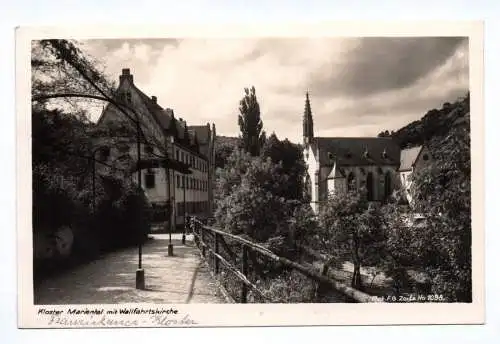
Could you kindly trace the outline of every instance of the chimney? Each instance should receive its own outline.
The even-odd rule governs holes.
[[[154,103],[156,104],[157,102],[157,97],[156,96],[152,96],[151,98]]]
[[[128,68],[124,68],[123,70],[122,68],[122,73],[119,79],[121,84],[124,80],[129,80],[132,84],[133,82],[133,75],[130,74],[130,69]]]

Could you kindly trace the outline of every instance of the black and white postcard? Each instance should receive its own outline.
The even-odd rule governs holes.
[[[21,27],[16,30],[18,282],[18,326],[24,328],[100,327],[186,327],[310,325],[463,324],[484,323],[483,122],[483,26],[478,22],[355,23],[267,26],[70,27]]]

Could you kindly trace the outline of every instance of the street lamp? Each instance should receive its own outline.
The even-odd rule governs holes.
[[[142,242],[143,238],[141,218],[141,213],[142,209],[138,209],[138,230],[139,234],[138,247],[138,267],[136,271],[136,289],[145,290],[145,273],[142,267]],[[138,168],[137,171],[137,180],[139,196],[142,190],[142,170],[140,167],[141,156],[140,133],[140,125],[138,117],[136,121],[136,125],[137,163]]]
[[[187,228],[186,219],[187,212],[186,205],[186,183],[187,179],[185,175],[182,176],[183,197],[183,222],[184,228],[182,236],[182,243],[184,246],[186,239],[186,232]]]
[[[166,164],[165,169],[167,177],[167,185],[169,201],[170,209],[170,214],[169,212],[170,220],[168,223],[169,238],[168,251],[167,250],[168,256],[173,256],[172,233],[173,226],[176,219],[175,216],[175,179],[173,175],[172,177],[173,191],[171,195],[172,189],[170,185],[170,171],[168,168],[168,164]],[[172,136],[169,137],[172,151],[172,155],[170,156],[174,156],[174,146],[175,138]],[[167,148],[168,150],[168,145]]]

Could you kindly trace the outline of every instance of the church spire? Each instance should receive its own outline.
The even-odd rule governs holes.
[[[307,145],[311,143],[314,136],[313,125],[312,113],[310,103],[308,90],[306,93],[306,97],[304,113],[303,118],[303,136],[304,144]]]

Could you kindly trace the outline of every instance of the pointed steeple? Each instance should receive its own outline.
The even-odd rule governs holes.
[[[309,97],[309,93],[307,91],[306,93],[306,97],[304,113],[303,118],[303,136],[304,144],[307,145],[311,143],[314,137],[313,124],[312,114]]]

